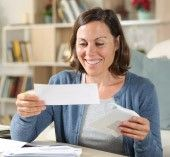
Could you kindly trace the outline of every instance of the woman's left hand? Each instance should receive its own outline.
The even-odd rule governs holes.
[[[141,117],[137,117],[135,116],[131,118],[127,121],[123,121],[119,126],[120,131],[123,136],[126,136],[132,138],[136,140],[140,140],[140,141],[144,140],[150,131],[150,124],[149,120],[146,120],[148,119]]]

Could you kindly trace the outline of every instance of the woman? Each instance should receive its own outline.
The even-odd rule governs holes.
[[[106,151],[130,156],[147,157],[151,156],[158,157],[162,157],[162,149],[160,136],[159,119],[159,112],[157,98],[154,85],[147,79],[138,76],[132,73],[128,72],[130,59],[130,53],[119,21],[115,13],[110,10],[104,10],[100,8],[94,8],[81,14],[76,21],[73,30],[73,34],[70,42],[73,60],[72,65],[77,71],[64,71],[52,76],[49,82],[51,84],[65,84],[88,83],[97,83],[98,85],[100,99],[102,100],[100,105],[85,105],[47,106],[34,94],[29,92],[19,94],[16,101],[17,109],[17,114],[13,117],[11,125],[11,133],[12,139],[30,142],[34,140],[52,121],[54,121],[57,140],[59,142],[64,142],[98,149]],[[93,121],[98,119],[108,111],[112,101],[114,101],[118,104],[126,108],[133,110],[138,113],[141,117],[133,117],[127,121],[121,122],[118,128],[121,133],[121,136],[115,137],[111,134],[96,130],[88,125]]]

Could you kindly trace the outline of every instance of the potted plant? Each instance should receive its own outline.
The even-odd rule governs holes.
[[[131,3],[133,7],[137,10],[138,19],[150,19],[151,17],[151,11],[150,13],[151,9],[151,1],[149,0],[131,0]]]
[[[44,17],[44,22],[47,23],[52,23],[52,0],[48,0],[46,6],[45,4]]]

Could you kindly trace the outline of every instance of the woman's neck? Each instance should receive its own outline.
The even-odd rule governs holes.
[[[121,80],[122,80],[122,76],[116,76],[112,74],[109,72],[106,73],[101,75],[98,75],[94,76],[86,74],[85,77],[85,82],[88,83],[97,83],[99,87],[102,86],[109,86],[113,85]]]

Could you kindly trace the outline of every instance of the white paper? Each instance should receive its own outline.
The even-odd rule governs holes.
[[[11,150],[15,150],[19,148],[20,148],[26,144],[26,142],[14,141],[15,140],[4,139],[0,138],[0,152],[10,151]]]
[[[48,157],[52,156],[59,157],[79,157],[81,155],[82,151],[82,149],[80,148],[76,148],[68,146],[42,146],[40,147],[27,147],[21,148],[17,150],[9,151],[4,153],[3,155],[7,157],[18,156],[29,157],[27,156],[41,157],[39,156]]]
[[[97,84],[64,84],[60,85],[34,84],[34,88],[35,92],[40,98],[40,99],[44,100],[46,105],[63,105],[80,104],[98,104],[100,103],[98,91]]]
[[[116,137],[120,136],[121,135],[119,130],[118,129],[118,124],[119,126],[120,122],[125,121],[129,119],[133,116],[139,116],[135,111],[125,108],[122,107],[116,104],[115,104],[113,108],[104,116],[101,118],[90,124],[90,126],[98,130],[99,131],[101,131],[107,133],[107,132],[111,134]]]

